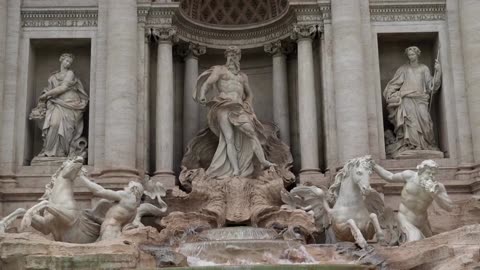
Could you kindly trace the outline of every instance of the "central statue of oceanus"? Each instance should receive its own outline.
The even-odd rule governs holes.
[[[194,156],[204,163],[200,167],[206,169],[206,174],[210,177],[250,177],[257,172],[277,165],[271,158],[279,153],[287,158],[288,154],[284,154],[285,147],[276,136],[276,128],[272,125],[262,123],[257,119],[252,106],[253,95],[246,74],[240,71],[240,63],[241,53],[239,48],[233,46],[224,51],[228,62],[224,65],[214,66],[201,74],[198,79],[196,88],[193,95],[194,100],[202,105],[206,105],[209,109],[208,116],[208,130],[203,130],[193,139],[185,156],[187,161]],[[265,149],[274,149],[269,154]]]

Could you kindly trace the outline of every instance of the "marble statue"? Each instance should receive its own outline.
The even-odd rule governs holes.
[[[87,188],[92,192],[94,196],[106,199],[100,201],[98,207],[108,209],[101,224],[100,235],[97,241],[115,239],[121,235],[122,229],[128,225],[135,227],[144,226],[141,223],[141,217],[148,214],[156,216],[162,215],[167,210],[167,205],[161,200],[161,196],[165,196],[166,192],[162,185],[158,182],[149,181],[146,186],[151,189],[145,192],[144,186],[140,183],[135,181],[130,181],[128,185],[122,190],[117,191],[106,189],[90,180],[86,175],[86,171],[82,170],[80,178]],[[142,203],[141,200],[144,193],[153,199],[157,198],[160,208],[150,203]]]
[[[13,212],[2,219],[0,221],[0,233],[5,233],[6,231],[9,227],[17,218],[22,216],[25,214],[26,210],[23,208],[18,208]]]
[[[51,233],[56,241],[75,243],[89,243],[94,242],[97,238],[100,225],[92,217],[95,215],[79,208],[74,196],[73,188],[75,179],[76,179],[82,167],[84,161],[82,157],[74,157],[65,161],[55,173],[52,177],[51,182],[47,184],[45,194],[39,199],[42,201],[28,209],[24,216],[20,226],[20,231],[23,231],[30,226],[46,235]]]
[[[413,151],[424,150],[438,151],[430,111],[432,96],[441,87],[441,78],[442,74],[440,64],[437,57],[434,66],[435,70],[433,78],[429,69],[426,65],[419,63],[420,49],[414,45],[406,49],[405,52],[410,62],[398,68],[393,78],[388,83],[383,93],[387,104],[388,118],[394,127],[395,140],[387,145],[386,149],[387,155],[395,158]],[[440,158],[444,156],[440,153]]]
[[[229,47],[225,53],[227,60],[225,65],[214,66],[201,74],[198,79],[196,88],[193,97],[198,103],[209,107],[208,122],[209,128],[219,139],[215,154],[207,170],[207,175],[216,177],[231,176],[240,176],[245,177],[251,175],[254,170],[254,156],[260,162],[260,166],[266,168],[276,165],[266,159],[262,144],[265,144],[267,137],[262,124],[255,115],[252,105],[253,96],[249,84],[247,75],[240,71],[240,63],[241,53],[239,47]],[[213,97],[207,101],[207,93],[214,89],[216,92]]]
[[[91,243],[95,241],[116,238],[120,233],[122,228],[128,224],[130,228],[141,227],[141,217],[145,215],[159,216],[166,212],[167,206],[161,197],[166,195],[164,187],[160,183],[149,180],[143,184],[131,181],[125,189],[120,191],[108,190],[86,178],[86,169],[82,167],[84,161],[81,156],[68,158],[52,177],[51,182],[47,184],[45,194],[40,198],[41,202],[28,209],[25,213],[20,226],[20,231],[24,231],[30,226],[46,235],[51,233],[56,241],[75,243]],[[91,209],[80,209],[74,197],[73,182],[78,177],[92,191],[94,195],[103,198]],[[140,203],[143,193],[158,202],[159,207],[149,203]],[[23,214],[24,210],[18,209],[9,216],[17,216]]]
[[[427,210],[434,200],[439,206],[447,211],[451,211],[453,204],[447,193],[443,184],[438,182],[434,179],[438,166],[433,160],[426,160],[417,166],[417,172],[408,170],[394,174],[386,170],[376,163],[373,168],[376,173],[387,182],[396,183],[403,183],[405,184],[401,193],[401,200],[398,212],[397,219],[402,235],[399,242],[409,242],[423,239],[423,238],[432,236],[432,232],[428,218]]]
[[[365,238],[370,239],[376,234],[377,239],[381,242],[384,240],[384,233],[380,226],[378,216],[382,216],[384,209],[384,204],[380,194],[370,187],[369,179],[373,168],[374,163],[370,156],[366,156],[349,160],[336,176],[333,184],[329,187],[327,196],[322,189],[314,186],[299,186],[294,188],[289,192],[282,190],[282,201],[292,208],[297,209],[302,209],[306,211],[313,211],[314,218],[317,226],[322,230],[330,229],[334,238],[330,241],[353,241],[364,250],[368,247]]]
[[[32,110],[29,118],[37,120],[41,123],[43,142],[43,147],[38,157],[51,157],[86,156],[86,140],[82,135],[84,124],[84,115],[88,102],[88,96],[80,80],[71,68],[74,58],[73,54],[65,53],[60,56],[60,70],[53,73],[48,80],[48,85],[42,92],[37,107]]]

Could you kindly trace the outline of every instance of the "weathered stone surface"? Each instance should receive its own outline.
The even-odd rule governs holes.
[[[439,270],[456,269],[477,269],[480,265],[480,225],[475,225],[465,226],[455,230],[443,233],[418,241],[410,242],[398,247],[375,247],[377,252],[381,255],[387,258],[387,261],[391,269],[435,269]]]
[[[125,269],[150,268],[155,267],[155,261],[152,257],[139,251],[137,244],[122,237],[111,241],[105,241],[88,244],[74,244],[51,241],[43,237],[33,233],[23,233],[19,234],[0,234],[0,269],[10,270],[23,269]]]
[[[452,205],[452,210],[449,212],[443,209],[435,203],[430,207],[429,212],[429,218],[433,233],[435,234],[440,233],[447,232],[467,225],[480,224],[480,196],[472,196],[471,198],[463,199],[458,201],[454,201]]]

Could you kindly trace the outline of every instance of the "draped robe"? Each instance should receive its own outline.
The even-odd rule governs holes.
[[[207,175],[214,177],[219,177],[232,176],[233,172],[233,167],[230,162],[227,155],[227,146],[225,138],[221,131],[217,117],[220,110],[224,110],[228,112],[228,119],[233,128],[234,136],[234,140],[240,172],[239,176],[244,177],[250,176],[256,169],[255,163],[256,159],[251,142],[242,126],[249,123],[255,130],[255,135],[263,146],[267,142],[267,137],[271,137],[271,130],[265,130],[264,126],[257,118],[250,104],[246,101],[239,103],[223,97],[217,94],[206,103],[209,109],[207,118],[210,131],[214,133],[218,138],[218,144],[207,170]],[[214,66],[200,75],[197,81],[197,86],[194,92],[194,98],[196,98],[201,88],[212,72],[215,67]],[[221,92],[217,89],[212,89],[218,92]],[[213,88],[216,88],[216,84],[214,84]]]
[[[74,76],[73,80],[69,81],[64,80],[66,73],[55,72],[48,80],[48,87],[44,92],[55,88],[63,84],[68,85],[68,90],[61,94],[52,98],[47,101],[47,109],[42,130],[42,135],[44,139],[44,143],[41,155],[56,157],[63,157],[68,156],[73,149],[72,143],[81,137],[84,125],[83,120],[83,112],[85,111],[88,101],[88,97],[80,80]]]
[[[398,69],[392,79],[387,85],[383,94],[387,102],[388,118],[390,122],[394,125],[394,132],[396,135],[396,143],[387,149],[387,154],[392,154],[410,149],[419,150],[438,150],[433,129],[433,122],[429,110],[430,94],[440,88],[440,76],[436,77],[434,82],[427,66],[420,64],[416,67],[406,63]]]

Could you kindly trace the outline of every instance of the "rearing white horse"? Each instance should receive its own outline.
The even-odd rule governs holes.
[[[373,169],[373,162],[370,156],[366,156],[349,160],[336,176],[334,182],[330,187],[327,195],[319,188],[311,186],[302,186],[292,189],[289,194],[285,192],[282,195],[283,201],[289,205],[306,210],[313,210],[317,227],[325,229],[330,228],[333,232],[337,241],[354,241],[362,248],[367,248],[367,243],[365,237],[368,239],[372,238],[376,232],[377,239],[383,242],[384,234],[379,223],[377,215],[383,214],[384,204],[380,194],[370,187],[369,179]],[[333,208],[329,206],[333,204]]]
[[[46,186],[46,191],[39,203],[31,207],[25,214],[20,227],[21,232],[31,225],[31,226],[44,234],[52,234],[55,240],[59,241],[75,243],[89,243],[95,241],[98,236],[100,225],[92,220],[79,208],[75,199],[73,189],[74,181],[82,167],[83,161],[83,157],[77,157],[66,160],[52,177],[52,181]]]

